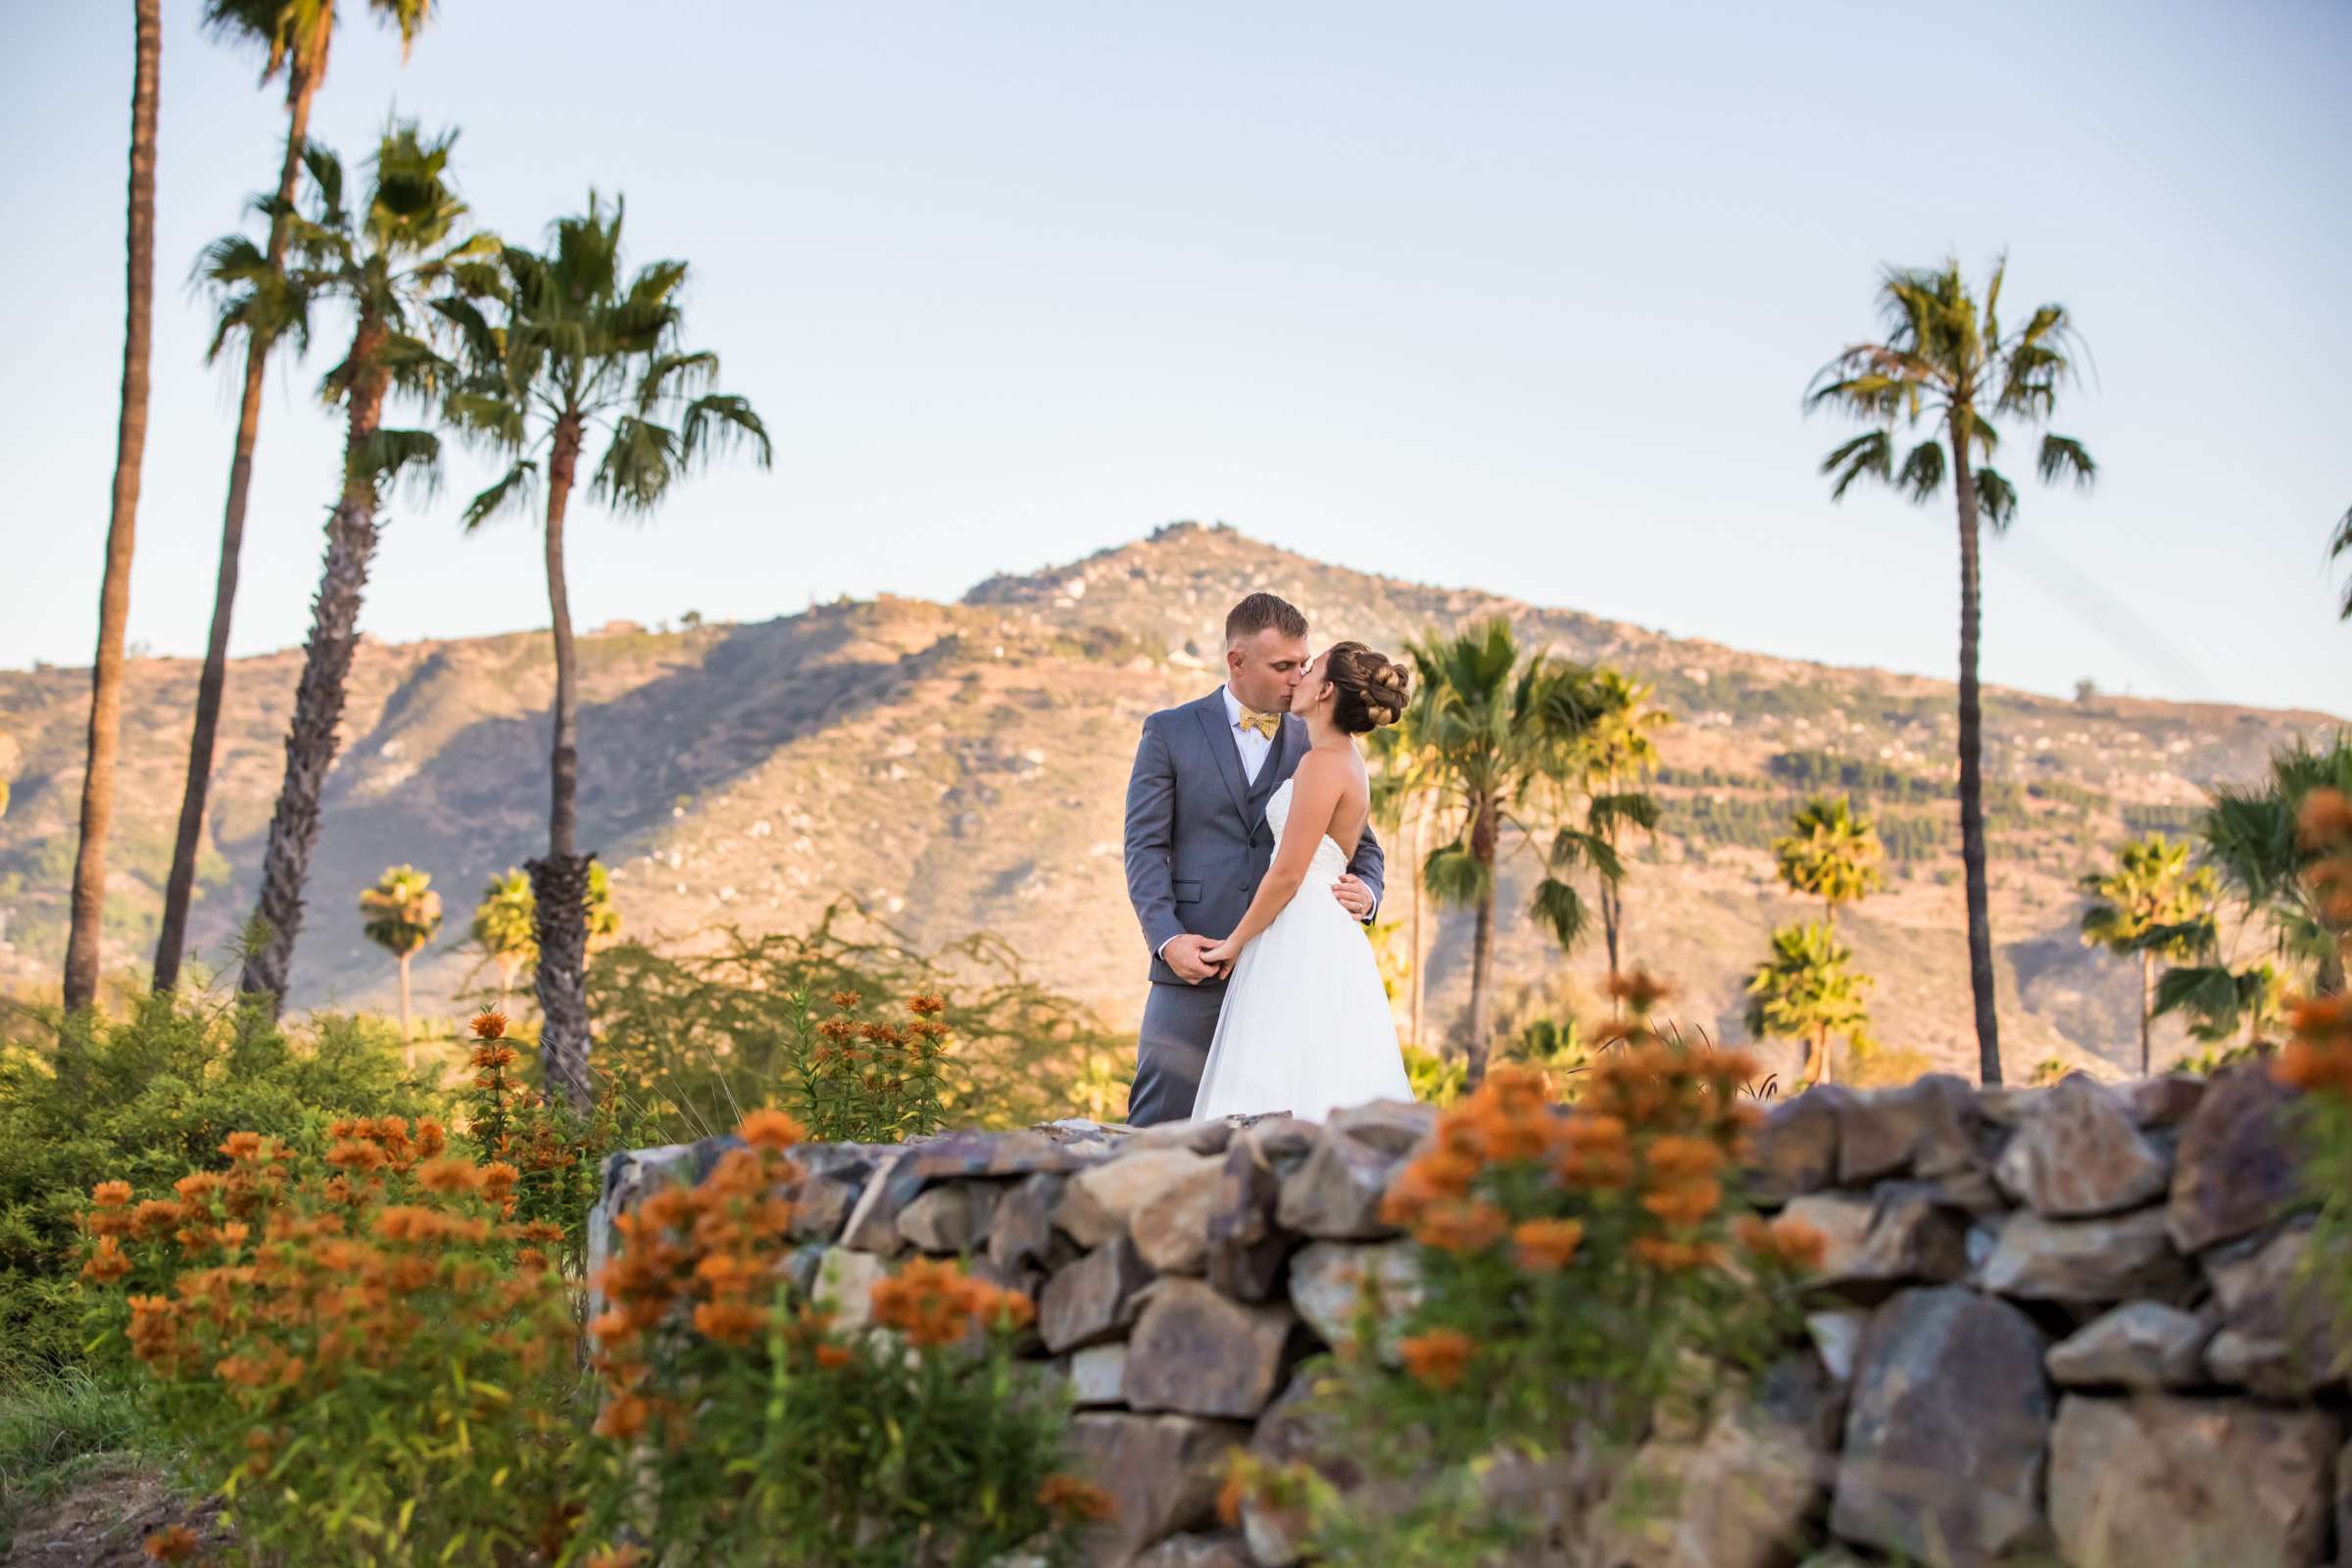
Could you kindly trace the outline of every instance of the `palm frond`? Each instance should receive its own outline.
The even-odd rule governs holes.
[[[2060,477],[2071,475],[2077,489],[2089,489],[2095,481],[2097,468],[2094,461],[2079,440],[2053,433],[2044,433],[2037,464],[2040,478],[2045,482],[2056,482]]]
[[[514,465],[504,476],[472,498],[462,513],[461,520],[462,530],[471,533],[511,507],[516,510],[528,510],[537,472],[537,464],[525,459]]]
[[[1837,448],[1824,460],[1820,471],[1838,475],[1832,493],[1833,501],[1839,500],[1853,483],[1864,477],[1874,477],[1883,482],[1892,482],[1892,431],[1881,429],[1864,433]]]
[[[380,497],[404,480],[419,488],[427,497],[436,490],[440,476],[440,443],[436,434],[426,430],[378,427],[350,455],[347,470],[351,477],[370,483]]]
[[[2337,524],[2329,542],[2329,558],[2331,562],[2352,552],[2352,509],[2348,509]],[[2352,620],[2352,579],[2348,579],[2343,590],[2339,619]]]
[[[1529,915],[1547,930],[1562,950],[1574,949],[1589,925],[1588,906],[1576,888],[1567,882],[1547,877],[1540,882],[1531,901]]]
[[[1988,467],[1977,467],[1975,475],[1981,510],[1996,533],[2003,532],[2015,514],[2017,500],[2015,489],[2005,477],[1996,470]]]
[[[717,355],[709,351],[658,354],[647,365],[638,387],[637,408],[640,415],[651,416],[666,397],[673,395],[671,383],[676,382],[679,391],[696,390],[709,386],[716,377],[719,368]]]
[[[1894,482],[1916,502],[1923,502],[1935,495],[1944,480],[1946,469],[1944,452],[1939,441],[1932,439],[1915,446],[1906,457]]]
[[[683,461],[678,434],[670,428],[626,415],[615,422],[612,438],[598,466],[594,482],[595,493],[618,511],[648,513],[658,505],[679,473]]]
[[[759,466],[767,467],[772,465],[772,445],[763,424],[746,398],[729,394],[708,394],[693,401],[682,413],[680,462],[689,466],[705,455],[723,452],[745,442],[753,446]]]
[[[1473,906],[1485,895],[1493,880],[1491,869],[1480,863],[1463,839],[1432,850],[1425,860],[1423,871],[1424,886],[1432,898],[1442,905]]]

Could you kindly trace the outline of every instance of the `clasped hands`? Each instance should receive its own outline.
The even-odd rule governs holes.
[[[1231,938],[1213,939],[1194,933],[1181,933],[1168,943],[1161,956],[1185,983],[1196,985],[1211,978],[1224,978],[1240,956],[1243,947]],[[1335,900],[1358,921],[1369,918],[1375,906],[1370,890],[1358,877],[1348,873],[1332,886]]]

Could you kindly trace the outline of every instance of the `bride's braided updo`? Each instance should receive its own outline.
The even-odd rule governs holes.
[[[1333,645],[1325,655],[1324,677],[1335,686],[1334,720],[1344,733],[1360,734],[1399,721],[1410,696],[1410,676],[1405,666],[1358,642],[1345,641]]]

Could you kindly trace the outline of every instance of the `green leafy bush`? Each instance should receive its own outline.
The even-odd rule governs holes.
[[[297,1034],[271,1021],[261,1007],[232,1001],[148,997],[124,1019],[86,1014],[65,1022],[47,1009],[17,1009],[0,1021],[0,1381],[74,1364],[87,1339],[73,1283],[75,1214],[98,1180],[126,1179],[142,1196],[156,1193],[191,1169],[222,1167],[219,1146],[230,1130],[254,1130],[310,1152],[323,1152],[326,1128],[340,1115],[417,1114],[437,1107],[432,1091],[402,1073],[396,1034],[373,1021],[318,1014]]]

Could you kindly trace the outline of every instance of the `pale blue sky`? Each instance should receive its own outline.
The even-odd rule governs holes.
[[[1830,351],[1869,328],[1875,266],[2011,252],[2010,302],[2059,298],[2075,309],[2099,372],[2062,417],[2106,469],[2090,498],[2027,486],[2016,536],[1988,551],[1987,678],[2056,692],[2087,674],[2109,689],[2352,710],[2352,630],[2334,622],[2323,542],[2351,500],[2352,6],[2340,0],[1936,6],[1298,3],[847,5],[448,0],[409,66],[369,24],[346,23],[314,130],[357,160],[390,109],[464,127],[458,174],[484,223],[528,240],[594,186],[626,193],[634,255],[691,260],[690,323],[775,432],[776,469],[731,468],[686,487],[649,529],[581,517],[570,559],[578,618],[768,617],[843,592],[953,597],[993,569],[1033,569],[1196,516],[1367,570],[1481,587],[1784,655],[1947,674],[1957,615],[1952,520],[1877,494],[1833,507],[1813,466],[1843,427],[1799,416],[1801,387]],[[89,660],[117,406],[129,6],[77,0],[0,11],[9,244],[0,256],[8,575],[0,591],[0,665]],[[200,651],[207,621],[235,387],[200,363],[208,317],[180,286],[191,259],[274,173],[281,102],[254,88],[255,61],[200,37],[193,0],[166,0],[155,385],[130,634],[161,654]],[[543,624],[534,528],[464,540],[453,517],[484,470],[461,462],[438,500],[395,504],[363,625],[391,640]],[[236,629],[240,653],[300,643],[340,428],[310,402],[321,353],[271,382]]]

